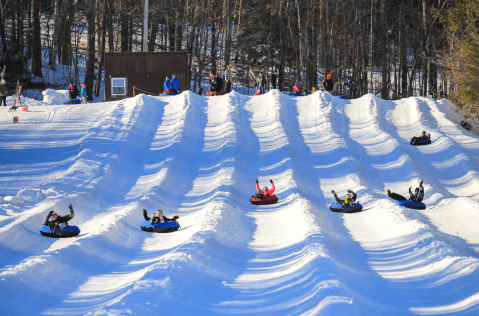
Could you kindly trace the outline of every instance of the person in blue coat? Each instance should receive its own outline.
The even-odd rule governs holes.
[[[164,93],[170,93],[171,91],[171,84],[168,76],[167,76],[164,83]]]
[[[177,79],[175,74],[172,74],[171,85],[171,89],[170,89],[172,93],[178,94],[179,92],[180,87],[178,79]]]

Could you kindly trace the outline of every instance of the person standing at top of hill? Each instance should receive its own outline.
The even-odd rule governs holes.
[[[271,78],[271,89],[276,89],[277,87],[277,70],[274,70],[272,75]]]
[[[327,74],[326,77],[326,78],[322,83],[325,90],[326,91],[332,93],[334,88],[334,82],[333,82],[331,74]]]
[[[348,98],[351,99],[355,99],[357,96],[357,89],[356,85],[353,80],[354,79],[349,79],[347,83],[346,81],[344,84],[347,88],[348,92]]]
[[[227,93],[229,93],[231,88],[231,69],[230,71],[231,66],[229,65],[228,65],[224,72],[225,88],[224,92]]]
[[[164,84],[164,93],[170,93],[171,91],[171,84],[170,80],[168,76],[166,76]]]
[[[79,92],[75,85],[74,86],[73,80],[71,83],[70,81],[69,94],[70,99],[76,99],[79,94]]]
[[[387,100],[397,100],[399,99],[397,94],[396,93],[394,89],[392,89],[388,97],[387,96]]]
[[[261,72],[260,71],[259,76],[257,79],[257,90],[259,90],[262,95],[263,95],[266,84],[266,79],[263,75],[263,72]]]
[[[0,84],[0,106],[2,105],[2,101],[3,101],[3,105],[6,106],[6,92],[5,85],[6,83],[4,79],[1,79]]]
[[[178,79],[177,79],[175,74],[172,74],[171,85],[171,89],[170,89],[172,93],[178,94],[179,93],[180,85]]]

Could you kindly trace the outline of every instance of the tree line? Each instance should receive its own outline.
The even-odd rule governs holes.
[[[319,80],[328,73],[332,74],[338,94],[342,92],[341,82],[351,78],[356,81],[360,95],[372,92],[386,98],[390,89],[395,89],[400,97],[415,95],[439,97],[457,89],[458,82],[452,79],[451,64],[445,59],[454,38],[444,16],[460,2],[472,2],[476,1],[426,0],[185,0],[149,0],[148,23],[148,51],[187,51],[189,67],[195,84],[210,73],[221,72],[229,64],[238,69],[234,84],[251,84],[250,77],[261,70],[269,74],[275,68],[278,72],[280,90],[288,90],[297,82],[309,91],[320,84]],[[141,51],[144,0],[0,0],[1,63],[17,65],[22,71],[7,71],[12,77],[26,72],[38,77],[42,77],[42,62],[47,60],[50,68],[55,69],[56,64],[74,66],[73,79],[85,81],[89,95],[99,92],[105,52]],[[85,78],[78,78],[78,63],[86,66]],[[31,67],[26,67],[27,60],[31,60]]]

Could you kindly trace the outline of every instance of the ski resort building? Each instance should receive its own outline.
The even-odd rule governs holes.
[[[188,89],[188,57],[187,52],[122,52],[118,53],[105,53],[105,90],[104,101],[112,101],[134,96],[136,94],[143,93],[153,95],[158,95],[163,92],[163,85],[166,77],[171,78],[174,73],[180,84],[180,92]]]

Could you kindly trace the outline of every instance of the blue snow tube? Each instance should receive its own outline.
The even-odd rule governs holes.
[[[171,92],[169,93],[161,93],[160,96],[169,96],[173,95],[173,96],[177,94]]]
[[[169,221],[162,223],[156,223],[152,225],[150,222],[145,220],[141,224],[141,229],[144,231],[153,232],[164,233],[169,232],[173,232],[179,229],[179,224],[175,221]]]
[[[398,205],[413,209],[422,210],[426,209],[426,205],[424,203],[420,202],[416,202],[407,200],[404,200],[400,201],[396,200],[395,201]]]
[[[68,226],[64,228],[61,230],[61,234],[58,234],[55,230],[51,230],[49,226],[44,225],[40,230],[41,235],[48,237],[56,238],[60,238],[71,237],[76,236],[80,234],[80,229],[76,226]]]
[[[415,146],[422,145],[426,145],[431,143],[431,140],[429,139],[419,139],[421,140],[417,140],[414,144],[411,139],[410,144],[412,145],[417,145]]]
[[[341,99],[349,99],[348,96],[342,95],[338,95],[340,96],[335,96]]]
[[[357,203],[354,204],[354,206],[346,205],[343,208],[342,204],[336,203],[332,203],[330,207],[329,207],[331,211],[341,213],[353,213],[362,211],[363,207],[361,204]]]
[[[70,99],[66,100],[62,103],[65,104],[77,104],[81,103],[81,100],[79,99]]]
[[[293,93],[289,93],[290,96],[305,96],[303,94]]]

